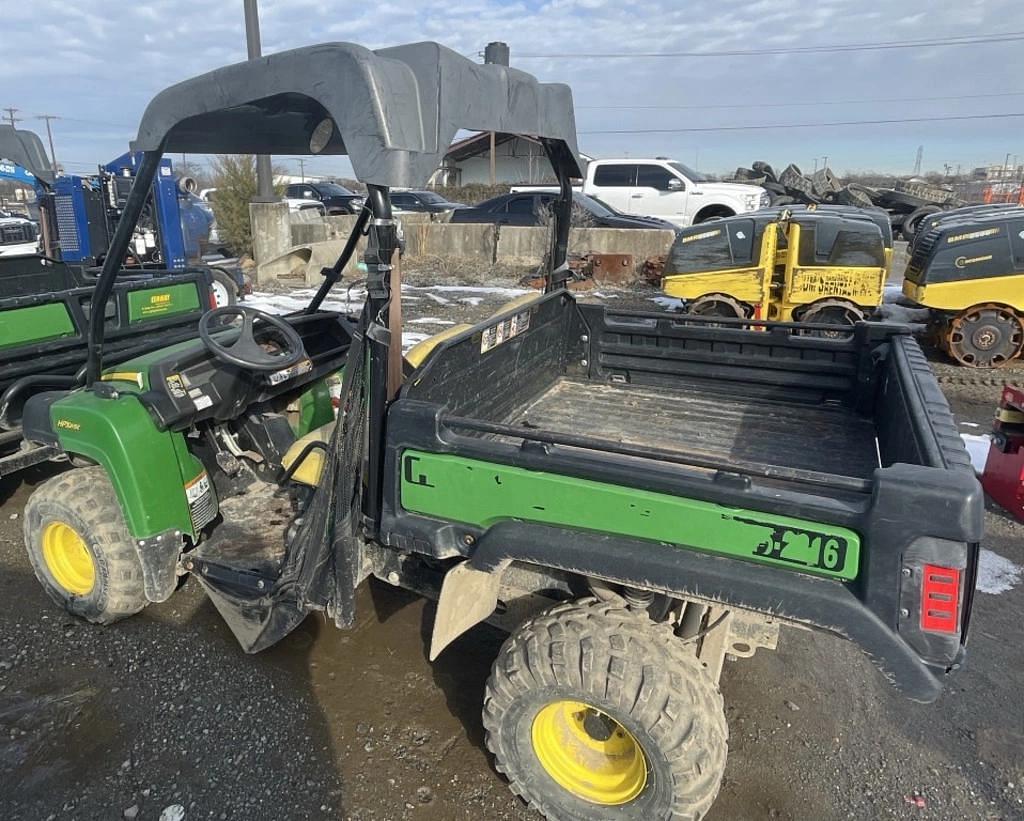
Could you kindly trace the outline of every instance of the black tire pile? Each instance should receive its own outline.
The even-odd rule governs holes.
[[[930,214],[967,204],[951,191],[925,183],[897,180],[891,188],[879,188],[853,183],[843,185],[830,169],[821,169],[810,175],[805,175],[797,165],[790,164],[779,174],[767,162],[755,161],[750,168],[741,167],[736,169],[734,181],[760,185],[769,193],[772,205],[801,204],[837,204],[860,207],[880,206],[889,212],[894,231],[899,231],[907,241],[913,238],[922,220]]]

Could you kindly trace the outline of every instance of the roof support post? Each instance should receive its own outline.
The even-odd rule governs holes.
[[[551,244],[548,256],[549,268],[545,275],[545,292],[549,293],[562,288],[571,275],[567,264],[568,248],[572,209],[572,187],[570,173],[559,146],[552,140],[542,138],[542,143],[559,183],[559,196],[552,204],[553,219]]]
[[[105,306],[111,294],[117,275],[121,268],[138,220],[147,199],[162,158],[162,149],[144,152],[132,186],[107,253],[92,296],[89,325],[87,370],[85,383],[88,387],[98,380],[102,371],[102,354],[105,326]]]
[[[399,352],[397,367],[401,368],[401,325],[390,327],[394,316],[400,316],[400,287],[392,290],[392,262],[398,250],[397,226],[392,214],[388,187],[370,184],[368,188],[366,207],[370,212],[367,248],[364,257],[367,270],[367,303],[363,316],[367,327],[359,329],[364,333],[369,354],[368,369],[368,437],[367,480],[363,500],[364,519],[370,538],[376,535],[381,513],[385,441],[385,422],[388,405],[393,397],[389,385],[389,375],[394,385],[393,367],[395,346]],[[399,300],[397,313],[390,310],[392,300]]]

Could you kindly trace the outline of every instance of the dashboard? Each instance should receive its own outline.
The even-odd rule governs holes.
[[[262,373],[245,369],[219,360],[198,340],[176,346],[149,367],[149,390],[139,395],[139,400],[148,408],[161,430],[184,430],[201,421],[225,421],[236,418],[248,407],[295,390],[342,368],[345,362],[355,327],[353,319],[334,312],[319,312],[311,315],[296,314],[284,317],[302,339],[306,357],[290,367],[278,371]],[[255,336],[261,344],[273,345],[273,330],[257,330]]]

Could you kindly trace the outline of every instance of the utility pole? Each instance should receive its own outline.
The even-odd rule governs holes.
[[[15,127],[15,123],[19,121],[22,118],[15,118],[14,114],[20,110],[13,107],[8,107],[3,109],[8,115],[9,123],[11,127]]]
[[[57,163],[51,125],[51,120],[60,119],[60,117],[53,115],[43,114],[45,115],[38,115],[36,119],[45,120],[51,158],[51,164],[54,174],[57,174]]]
[[[920,175],[922,167],[923,155],[924,146],[920,145],[917,150],[915,162],[912,174],[915,177]]]
[[[814,157],[813,159],[814,165],[813,172],[811,173],[816,173],[818,168],[818,157]]]
[[[484,63],[508,66],[510,65],[510,50],[507,43],[496,41],[487,44],[484,51]],[[489,139],[490,173],[490,182],[492,186],[496,184],[496,133],[491,130]]]
[[[304,168],[306,159],[302,157],[291,158],[295,161],[300,164],[300,172],[301,182],[304,183],[305,181],[305,175]]]
[[[261,57],[261,41],[257,0],[243,0],[248,60],[253,60]],[[257,183],[257,201],[272,202],[276,200],[273,189],[271,160],[269,155],[258,155],[256,159]]]

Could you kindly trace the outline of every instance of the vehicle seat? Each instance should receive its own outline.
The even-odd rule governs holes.
[[[314,448],[305,457],[292,474],[291,480],[313,487],[317,487],[323,473],[325,450],[318,448]],[[332,421],[299,438],[291,445],[282,458],[282,465],[286,470],[291,468],[307,446],[311,443],[318,441],[327,444],[332,437],[336,422]]]

